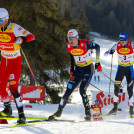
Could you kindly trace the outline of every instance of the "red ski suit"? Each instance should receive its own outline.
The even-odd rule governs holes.
[[[9,101],[9,96],[6,90],[6,86],[9,79],[9,89],[14,98],[17,98],[19,95],[17,88],[18,90],[18,85],[21,73],[21,69],[22,65],[20,49],[22,47],[14,41],[16,41],[16,37],[24,37],[25,41],[28,42],[34,40],[34,36],[29,32],[20,26],[16,24],[12,23],[9,22],[6,26],[4,30],[1,27],[0,32],[0,44],[1,56],[0,73],[0,93],[1,99],[5,102]]]

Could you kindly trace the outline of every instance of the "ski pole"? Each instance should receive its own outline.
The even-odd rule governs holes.
[[[120,88],[123,87],[118,85],[116,83],[104,73],[101,71],[100,70],[101,73],[109,79],[111,80],[109,81],[111,81],[117,86]]]
[[[128,85],[129,88],[133,83],[134,81],[134,78],[133,78]]]
[[[111,62],[111,69],[110,74],[110,78],[111,80],[112,70],[112,65],[113,59],[113,55],[112,53]],[[110,96],[110,89],[111,85],[111,81],[110,79],[109,86],[109,95],[107,96]]]
[[[42,91],[38,85],[37,81],[36,80],[35,76],[31,68],[29,63],[23,50],[21,49],[23,48],[20,49],[22,53],[27,64],[31,73],[31,74],[33,77],[35,81],[35,82],[40,90],[40,93]]]
[[[97,89],[102,92],[105,92],[103,91],[94,85],[90,83],[90,85],[91,85]]]

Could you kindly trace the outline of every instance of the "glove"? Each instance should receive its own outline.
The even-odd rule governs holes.
[[[112,54],[116,51],[112,49],[111,49],[109,52],[109,54]]]
[[[96,68],[98,73],[99,72],[102,70],[102,65],[101,67],[100,63],[95,63],[95,70]]]
[[[21,37],[17,37],[15,41],[15,43],[19,44],[19,45],[23,43],[23,39]]]
[[[120,93],[123,93],[123,89],[121,87],[120,89]]]
[[[70,71],[70,76],[72,76],[74,71],[75,70],[71,68]]]

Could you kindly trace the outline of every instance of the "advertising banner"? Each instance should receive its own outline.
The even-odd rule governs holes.
[[[45,90],[44,86],[39,86],[41,87],[35,86],[20,86],[19,85],[18,90],[23,100],[36,101],[44,101],[45,99]],[[13,100],[13,98],[9,90],[9,89],[8,85],[6,89],[9,95],[11,100]]]
[[[102,92],[92,91],[92,103],[93,105],[96,99],[99,101],[99,105],[101,108],[112,107],[113,107],[113,99],[114,93],[110,93],[110,96],[108,92]],[[124,93],[119,93],[118,98],[119,99],[118,102],[118,108],[128,108],[128,95],[125,91]]]

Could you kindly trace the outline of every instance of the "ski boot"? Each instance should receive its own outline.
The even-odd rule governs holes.
[[[117,112],[117,104],[118,106],[117,102],[114,102],[114,106],[112,110],[110,111],[109,112],[107,115],[112,115],[112,114]]]
[[[26,118],[24,114],[24,113],[20,115],[19,114],[19,119],[17,120],[17,124],[26,124]]]
[[[63,109],[63,107],[59,106],[58,110],[52,115],[48,117],[48,120],[52,120],[50,121],[56,120],[56,118],[61,116]]]
[[[129,110],[130,118],[133,118],[133,106],[130,106]]]
[[[84,119],[88,121],[92,120],[91,119],[90,107],[89,109],[89,107],[85,107],[85,115]]]
[[[5,102],[4,105],[4,110],[0,112],[0,117],[8,116],[9,118],[12,114],[12,110],[10,102]]]

